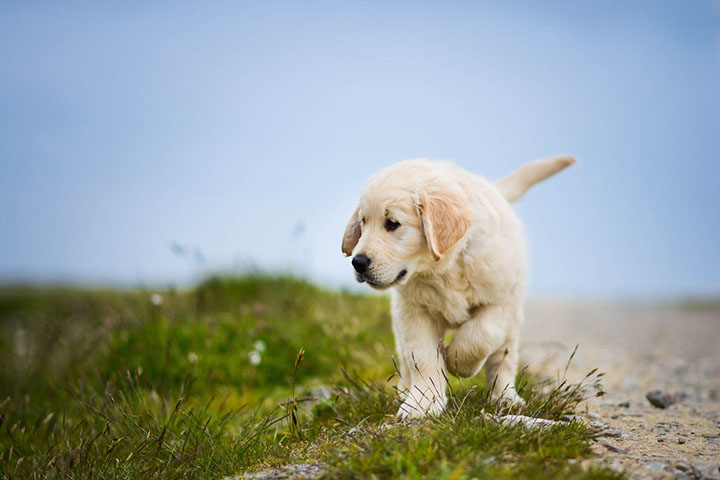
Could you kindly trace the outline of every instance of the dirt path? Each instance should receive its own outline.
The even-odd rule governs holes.
[[[575,345],[580,346],[568,373],[569,380],[578,380],[595,366],[607,373],[603,384],[607,395],[590,403],[588,409],[589,419],[607,424],[609,436],[601,438],[594,448],[600,459],[615,468],[625,470],[631,478],[720,478],[720,309],[684,309],[666,306],[581,304],[558,302],[530,302],[527,309],[521,349],[522,362],[533,370],[554,376],[563,369]],[[666,409],[654,408],[644,396],[651,390],[659,390],[684,399]]]

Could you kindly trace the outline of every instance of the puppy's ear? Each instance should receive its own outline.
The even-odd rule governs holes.
[[[347,224],[342,241],[342,252],[347,256],[351,255],[360,238],[361,234],[359,212],[359,208],[355,210]]]
[[[440,260],[445,253],[462,238],[471,224],[471,213],[467,204],[458,192],[440,190],[420,191],[419,196],[419,203],[418,208],[428,246],[436,260]]]

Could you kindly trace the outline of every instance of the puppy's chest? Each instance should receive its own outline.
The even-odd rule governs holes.
[[[413,302],[421,307],[434,317],[441,319],[450,326],[456,327],[466,322],[477,310],[481,304],[485,303],[481,293],[466,285],[461,288],[449,288],[445,285],[439,285],[432,283],[418,283],[415,287],[413,294]]]

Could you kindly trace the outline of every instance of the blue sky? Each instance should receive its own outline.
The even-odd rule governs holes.
[[[123,284],[187,284],[208,270],[258,268],[295,271],[328,285],[353,286],[352,268],[340,252],[340,236],[367,177],[385,165],[411,157],[448,158],[475,172],[494,179],[530,159],[557,153],[575,154],[580,163],[530,192],[516,207],[525,222],[531,254],[530,291],[536,295],[654,297],[720,294],[720,2],[461,2],[140,2],[111,5],[104,2],[1,2],[0,11],[0,279]]]

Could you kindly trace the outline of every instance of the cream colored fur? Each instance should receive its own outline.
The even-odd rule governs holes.
[[[342,250],[347,255],[365,254],[372,260],[367,271],[356,276],[378,290],[392,287],[392,325],[395,338],[404,402],[397,413],[400,418],[440,413],[446,405],[446,371],[465,378],[475,375],[484,365],[493,398],[516,403],[524,402],[515,392],[514,381],[517,367],[519,330],[523,320],[523,303],[527,262],[521,223],[509,203],[519,198],[531,186],[573,163],[572,157],[552,157],[529,163],[494,184],[449,162],[409,160],[387,167],[370,179],[343,236]],[[453,339],[445,348],[444,335],[450,329],[457,331]],[[387,229],[388,221],[400,224],[395,230]]]

